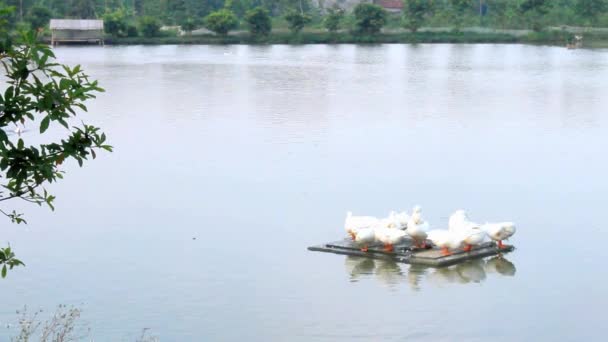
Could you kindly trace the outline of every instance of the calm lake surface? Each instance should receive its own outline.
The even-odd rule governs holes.
[[[567,50],[563,48],[516,45],[320,45],[312,46],[244,46],[62,47],[55,49],[60,63],[79,64],[107,90],[91,103],[85,121],[103,126],[116,153],[102,155],[82,169],[67,164],[67,179],[52,189],[57,196],[56,211],[13,203],[27,214],[28,227],[1,222],[2,244],[8,241],[28,266],[14,271],[0,283],[0,341],[16,334],[17,308],[44,309],[44,319],[61,303],[83,308],[82,321],[96,341],[134,341],[144,327],[163,341],[465,341],[601,340],[606,332],[605,315],[608,305],[606,203],[608,196],[608,114],[608,50]],[[477,221],[511,220],[517,222],[516,251],[500,258],[439,270],[306,251],[305,247],[342,238],[345,211],[384,217],[391,210],[407,210],[420,203],[425,217],[435,228],[446,227],[449,214],[462,207]]]

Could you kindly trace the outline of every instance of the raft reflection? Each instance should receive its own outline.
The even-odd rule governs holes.
[[[514,264],[503,256],[499,255],[490,258],[473,260],[449,267],[435,268],[417,265],[410,265],[400,264],[390,260],[375,260],[370,258],[347,256],[345,260],[345,268],[351,282],[355,282],[361,279],[374,277],[382,284],[390,288],[395,288],[407,282],[412,290],[416,291],[420,290],[424,283],[442,287],[451,284],[467,284],[484,282],[489,274],[512,277],[517,272]]]

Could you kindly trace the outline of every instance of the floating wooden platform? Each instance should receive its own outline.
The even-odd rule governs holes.
[[[355,256],[367,257],[377,259],[389,259],[397,262],[415,265],[420,265],[438,267],[453,265],[467,260],[485,257],[509,252],[515,249],[512,245],[506,245],[500,250],[494,242],[487,242],[481,245],[474,247],[471,251],[467,252],[461,249],[452,251],[452,254],[447,256],[441,254],[440,249],[418,249],[412,246],[411,240],[407,240],[399,245],[394,245],[394,252],[387,252],[383,250],[383,245],[369,245],[368,252],[364,252],[360,250],[361,246],[348,239],[342,240],[321,245],[308,247],[308,250]]]

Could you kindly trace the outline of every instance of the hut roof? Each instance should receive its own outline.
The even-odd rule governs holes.
[[[50,24],[51,30],[103,30],[103,20],[89,19],[51,19]]]

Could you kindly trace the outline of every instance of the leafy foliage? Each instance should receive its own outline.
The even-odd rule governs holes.
[[[589,18],[592,23],[596,22],[598,16],[602,13],[606,12],[608,9],[608,0],[577,0],[574,8],[576,13],[580,16],[584,18]]]
[[[10,247],[0,248],[0,265],[2,265],[0,272],[1,277],[4,278],[6,277],[8,269],[12,270],[16,266],[24,266],[23,262],[16,258]]]
[[[547,0],[526,0],[521,3],[520,7],[522,12],[524,13],[531,12],[537,12],[540,14],[546,14],[548,10],[548,6],[549,4]]]
[[[150,16],[143,16],[139,18],[139,28],[144,37],[153,37],[158,36],[160,29],[161,25],[158,19],[154,17]]]
[[[432,12],[433,8],[433,4],[432,0],[404,0],[403,22],[405,27],[409,28],[412,32],[416,32],[425,22],[427,18]]]
[[[127,33],[127,23],[123,9],[117,9],[117,10],[104,14],[103,18],[104,24],[104,30],[108,33],[115,37],[121,36],[125,36]]]
[[[292,10],[285,17],[289,28],[293,33],[297,33],[301,31],[304,27],[304,26],[312,21],[311,17],[305,14],[298,11]]]
[[[204,20],[204,26],[208,29],[220,35],[227,35],[229,31],[235,29],[238,25],[238,19],[232,11],[228,9],[222,9],[209,14]]]
[[[272,28],[272,24],[271,19],[269,13],[265,8],[261,7],[257,7],[253,9],[246,12],[244,20],[248,23],[250,33],[257,36],[263,36],[267,35],[271,32]]]
[[[385,9],[378,5],[367,3],[359,3],[354,10],[356,29],[358,33],[369,34],[376,34],[380,32],[383,26],[385,26],[387,22],[387,13]]]
[[[324,26],[328,31],[333,33],[338,31],[343,20],[345,15],[345,11],[339,7],[333,7],[328,9],[327,13],[323,21]]]
[[[341,26],[358,30],[354,13],[348,13],[341,17],[330,9],[322,19],[317,14],[322,13],[315,7],[328,1],[294,0],[125,0],[0,0],[0,6],[9,5],[23,9],[23,18],[16,11],[6,18],[12,29],[32,23],[31,27],[44,26],[46,13],[34,14],[33,8],[47,8],[56,18],[105,18],[104,14],[123,9],[127,28],[119,31],[118,36],[136,36],[135,30],[129,30],[128,26],[132,23],[138,23],[143,16],[155,17],[161,25],[184,25],[184,31],[188,32],[193,23],[203,25],[206,16],[223,8],[230,10],[240,19],[244,18],[248,11],[261,6],[267,10],[273,24],[281,26],[288,23],[283,20],[293,9],[312,16],[314,25],[322,25],[331,32],[337,32]],[[524,29],[531,28],[538,30],[550,25],[554,26],[569,25],[574,26],[591,25],[595,27],[608,27],[608,0],[421,0],[404,0],[403,20],[399,21],[397,16],[388,16],[386,26],[394,29],[403,26],[415,32],[422,26],[443,27],[454,27],[457,32],[467,24],[509,29]],[[342,4],[344,0],[334,1],[334,3]],[[426,11],[422,8],[427,6],[432,10]],[[167,33],[163,29],[160,38]]]
[[[181,29],[185,32],[190,33],[198,28],[198,24],[197,21],[192,18],[188,17],[190,18],[186,18],[180,25]]]
[[[37,29],[45,27],[49,22],[52,16],[52,12],[47,8],[39,5],[34,5],[29,11],[27,18],[27,20],[31,25],[33,29]]]
[[[463,25],[464,20],[466,11],[471,8],[471,2],[468,0],[450,0],[451,11],[454,25],[454,31],[460,31]]]
[[[545,0],[526,0],[520,4],[520,8],[521,12],[527,17],[528,21],[532,24],[532,28],[534,31],[538,31],[542,30],[543,26],[543,16],[547,14],[549,10],[550,5],[549,1]]]
[[[96,11],[95,0],[72,0],[68,1],[69,5],[68,14],[72,17],[80,19],[94,19],[97,15]]]
[[[54,210],[54,197],[44,188],[45,184],[56,182],[63,178],[62,163],[73,158],[81,167],[87,159],[96,158],[96,149],[112,151],[112,147],[106,144],[106,136],[97,127],[83,123],[79,126],[74,126],[70,123],[77,115],[79,111],[86,112],[87,108],[84,103],[103,90],[83,72],[79,66],[71,67],[54,63],[54,53],[49,46],[38,43],[36,32],[27,32],[18,37],[17,43],[13,44],[5,30],[0,30],[5,32],[0,39],[0,62],[6,87],[0,96],[0,206],[10,199],[18,199],[39,205],[45,205]],[[29,123],[38,127],[40,135],[51,129],[57,130],[63,128],[67,134],[65,138],[58,141],[34,145],[26,145],[26,135],[22,136],[22,127]],[[7,269],[24,264],[16,258],[11,249],[8,247],[0,250],[1,276],[6,276]],[[0,212],[17,224],[26,222],[21,214],[14,211],[10,212],[0,208]],[[9,132],[16,127],[15,135],[9,138]]]
[[[133,24],[128,24],[127,27],[126,33],[127,37],[136,37],[140,34],[139,33],[137,26]]]

